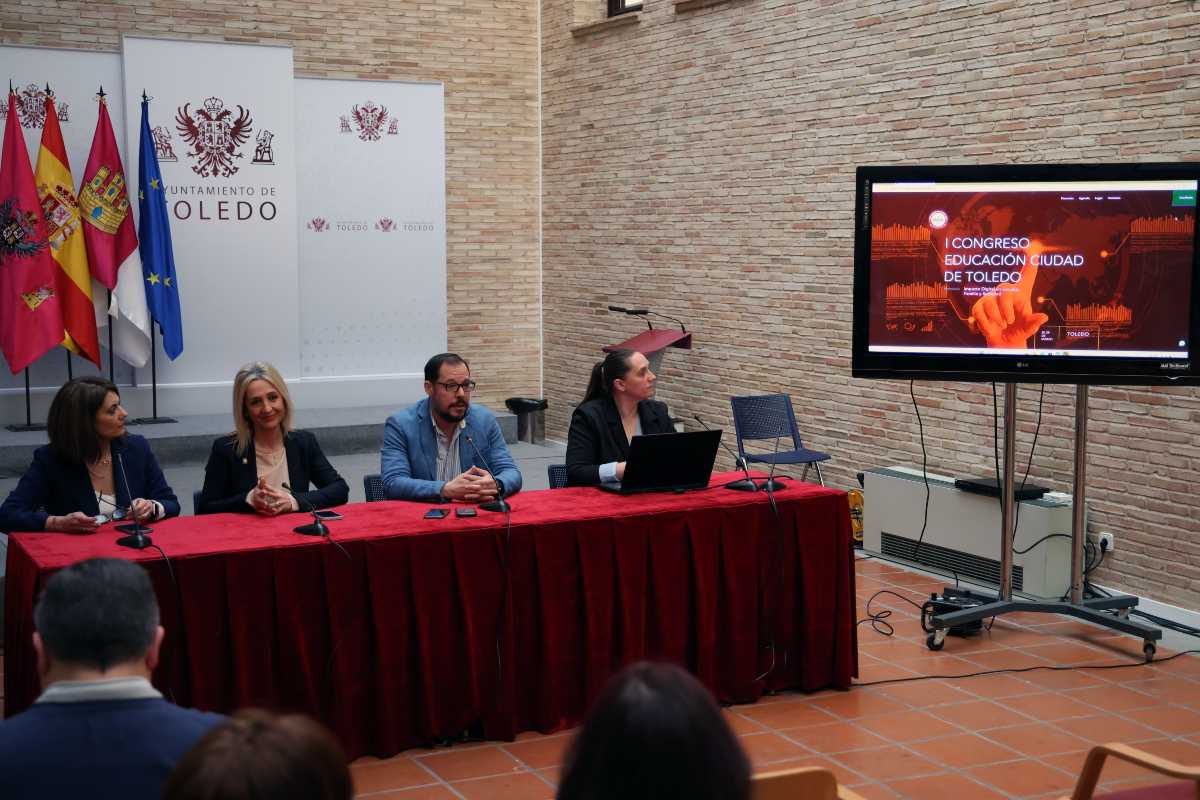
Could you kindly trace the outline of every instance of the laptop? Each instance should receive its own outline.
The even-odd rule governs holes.
[[[632,438],[622,482],[600,484],[600,489],[621,494],[631,494],[648,492],[677,491],[708,487],[722,430],[699,430],[694,431],[639,435]]]

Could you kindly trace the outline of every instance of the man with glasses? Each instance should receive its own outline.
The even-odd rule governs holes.
[[[444,353],[432,357],[424,367],[424,389],[427,397],[408,408],[392,415],[386,422],[381,458],[381,474],[389,499],[456,501],[468,503],[478,503],[514,494],[520,489],[522,478],[508,450],[494,415],[484,407],[470,405],[475,385],[467,362],[457,354]]]

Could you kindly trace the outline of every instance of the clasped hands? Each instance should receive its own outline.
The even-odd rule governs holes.
[[[442,497],[449,500],[470,503],[484,502],[496,498],[498,490],[495,480],[489,472],[477,466],[472,467],[444,484],[441,491]]]
[[[260,478],[257,485],[246,497],[246,501],[257,513],[270,516],[297,511],[299,506],[295,498],[287,492],[277,489],[268,485],[264,478]]]
[[[66,515],[48,517],[45,526],[45,530],[72,533],[92,533],[98,530],[102,523],[98,521],[96,516],[81,511],[77,511]],[[135,498],[132,503],[132,519],[142,523],[155,519],[158,510],[154,501],[141,498]]]

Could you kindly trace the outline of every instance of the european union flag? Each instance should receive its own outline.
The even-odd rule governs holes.
[[[140,212],[139,243],[148,309],[162,336],[164,351],[172,361],[181,354],[184,346],[178,286],[164,189],[148,118],[148,99],[143,93],[139,163],[139,208]]]

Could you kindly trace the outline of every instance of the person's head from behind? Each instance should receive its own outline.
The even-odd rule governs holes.
[[[635,402],[652,398],[655,392],[656,378],[645,355],[637,351],[622,348],[609,352],[604,359],[594,365],[584,399],[584,403],[602,397],[627,398]]]
[[[750,766],[746,756],[708,691],[686,671],[672,665],[643,662],[630,666],[613,679],[599,697],[568,751],[556,800],[632,800],[673,797],[701,800],[746,800],[749,795]]]
[[[266,712],[252,709],[242,711],[210,730],[178,763],[165,784],[163,800],[351,800],[353,787],[343,751],[330,734],[315,721],[300,715],[279,716]]]
[[[33,638],[39,671],[44,685],[60,680],[83,680],[117,677],[149,677],[157,663],[164,631],[159,624],[159,608],[149,576],[140,565],[119,559],[97,558],[78,562],[55,573],[48,581],[34,611],[35,632]]]
[[[468,362],[459,355],[452,353],[443,353],[434,356],[426,363],[424,371],[424,390],[429,397],[432,415],[444,423],[456,423],[462,421],[468,412],[475,384],[472,379]]]
[[[233,410],[238,453],[247,453],[253,436],[261,438],[278,430],[285,435],[292,427],[292,404],[286,384],[274,366],[266,362],[252,362],[241,367],[235,376],[233,384]]]
[[[121,405],[119,392],[115,384],[105,378],[97,376],[85,376],[70,380],[59,389],[51,403],[47,419],[47,431],[50,447],[58,456],[72,463],[87,463],[96,461],[105,451],[111,441],[124,435],[127,413]]]

